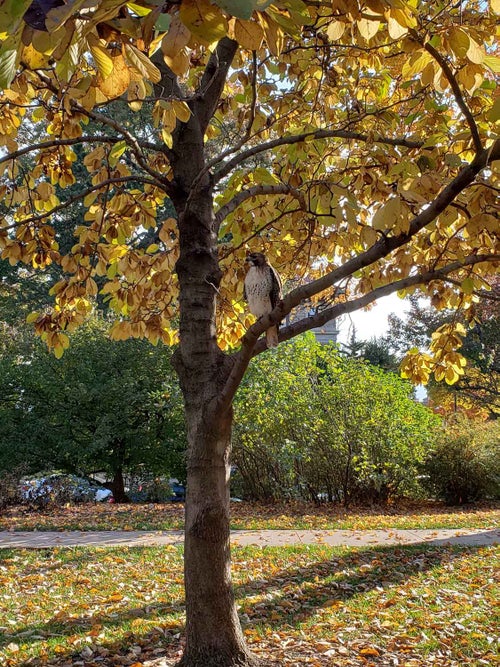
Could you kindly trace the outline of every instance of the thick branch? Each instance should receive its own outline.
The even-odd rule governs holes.
[[[197,118],[200,125],[200,129],[204,133],[218,105],[225,83],[227,75],[238,46],[237,42],[226,37],[219,41],[215,50],[210,57],[204,72],[192,106],[194,114]]]
[[[351,301],[337,304],[333,306],[281,329],[279,337],[280,341],[288,340],[300,334],[323,325],[341,315],[356,311],[385,296],[412,286],[423,285],[435,280],[449,281],[448,275],[460,269],[480,263],[500,261],[500,254],[492,255],[471,255],[463,260],[452,263],[446,266],[402,279],[375,289],[369,293]],[[254,347],[252,356],[255,356],[266,349],[265,341],[259,341]]]
[[[217,183],[226,176],[236,167],[246,160],[256,155],[273,149],[280,146],[299,143],[308,139],[319,139],[336,138],[384,144],[412,149],[421,148],[424,143],[402,138],[378,137],[370,137],[366,134],[344,130],[331,130],[322,129],[295,135],[285,136],[259,144],[242,152],[230,160],[214,174],[214,182]]]
[[[234,366],[219,400],[221,409],[227,408],[231,403],[251,358],[259,349],[256,345],[259,336],[271,326],[281,321],[298,304],[331,287],[343,279],[353,275],[357,271],[376,262],[405,244],[422,229],[431,223],[443,212],[456,196],[468,186],[488,163],[500,158],[500,138],[489,149],[485,149],[475,157],[472,163],[463,168],[455,178],[443,189],[429,206],[412,220],[408,232],[393,237],[385,236],[375,243],[372,247],[321,278],[299,287],[291,292],[268,314],[252,325],[242,339],[242,348],[238,355]],[[337,304],[338,312],[331,314],[328,319],[349,311],[340,308],[347,308],[348,304]],[[363,302],[369,295],[360,298],[352,311],[362,307],[371,301]],[[448,273],[466,264],[463,262],[453,268],[448,268]],[[495,255],[481,261],[491,261],[498,257]],[[437,269],[429,273],[443,272],[446,268]],[[379,293],[374,298],[378,298],[383,294]],[[297,335],[301,331],[296,331],[292,335]],[[404,288],[400,286],[391,291]],[[417,278],[412,276],[406,280]]]
[[[256,185],[249,188],[238,193],[228,202],[219,209],[215,216],[215,221],[217,226],[244,201],[255,196],[267,195],[290,194],[298,200],[302,208],[305,210],[306,206],[303,195],[296,189],[284,183],[273,185]]]
[[[429,271],[402,279],[380,287],[356,299],[346,302],[339,303],[314,315],[301,319],[280,330],[279,338],[281,342],[288,340],[302,333],[323,325],[327,322],[340,316],[361,309],[380,298],[409,287],[421,284],[425,284],[433,280],[446,280],[447,275],[464,267],[484,262],[500,261],[500,254],[495,255],[472,255],[460,262],[455,262],[439,269]],[[251,358],[267,349],[267,345],[264,339],[257,342],[259,335],[273,324],[280,320],[274,314],[278,311],[278,307],[269,315],[264,317],[251,327],[243,338],[242,348],[235,356],[235,361],[234,365],[219,399],[219,408],[226,409],[231,403],[242,379]],[[298,288],[291,293],[297,295],[304,292],[305,285]]]

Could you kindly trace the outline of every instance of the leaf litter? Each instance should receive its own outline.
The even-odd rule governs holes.
[[[418,545],[409,547],[331,548],[324,546],[241,548],[233,549],[233,575],[240,617],[248,645],[268,665],[356,666],[455,667],[498,664],[498,618],[494,615],[498,594],[500,547],[442,547]],[[101,666],[146,667],[166,667],[174,664],[182,652],[185,617],[183,607],[182,548],[169,546],[160,548],[0,550],[0,665],[7,667],[97,667]]]
[[[245,502],[231,503],[231,526],[236,529],[350,529],[355,530],[372,529],[388,529],[491,528],[500,527],[500,503],[483,503],[472,506],[450,507],[434,502],[401,501],[387,506],[354,507],[348,510],[336,504],[316,504],[304,502],[274,503],[257,503]],[[182,504],[173,503],[159,504],[102,504],[88,503],[36,510],[23,506],[8,507],[0,518],[0,530],[26,531],[35,530],[162,530],[182,528],[184,523],[184,508]]]

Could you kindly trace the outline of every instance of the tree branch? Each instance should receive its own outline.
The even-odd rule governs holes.
[[[215,222],[218,227],[224,219],[240,205],[244,201],[255,196],[264,195],[290,194],[298,200],[303,210],[306,210],[306,204],[303,195],[296,189],[284,183],[273,185],[256,185],[249,188],[238,193],[228,202],[219,209],[215,216]]]
[[[193,112],[198,120],[202,133],[204,133],[218,105],[225,83],[228,71],[238,47],[238,42],[225,37],[218,42],[216,48],[210,57],[207,64],[193,102],[192,103]]]
[[[151,168],[143,152],[139,140],[121,125],[112,118],[85,108],[75,100],[71,100],[71,109],[102,124],[112,128],[122,135],[126,142],[130,147],[132,152],[136,159],[139,166],[154,179],[157,181],[156,185],[165,191],[170,192],[171,186],[161,173]],[[57,98],[60,92],[50,79],[41,70],[36,70],[39,77],[47,87]],[[162,152],[168,155],[166,150]],[[155,150],[160,150],[157,146]]]
[[[299,143],[308,139],[316,139],[337,138],[367,142],[380,143],[388,145],[405,147],[410,149],[421,148],[424,142],[418,142],[403,138],[371,137],[362,133],[344,130],[331,130],[321,129],[296,135],[290,135],[278,138],[252,147],[242,152],[230,160],[214,174],[214,183],[216,183],[229,174],[233,169],[246,160],[256,155],[280,146]]]
[[[33,222],[39,222],[53,215],[58,212],[67,208],[74,203],[84,198],[93,192],[114,184],[129,182],[137,182],[149,184],[158,187],[158,184],[155,180],[134,175],[107,179],[69,198],[68,200],[41,214],[32,216],[7,227],[7,229],[15,228],[21,225],[29,224]]]
[[[385,236],[378,241],[370,248],[324,276],[310,283],[301,286],[292,291],[267,315],[261,318],[251,326],[243,337],[241,350],[237,353],[235,363],[219,399],[219,405],[223,410],[228,408],[231,403],[251,358],[261,350],[257,342],[260,335],[270,327],[280,322],[298,304],[331,287],[343,279],[387,256],[394,250],[404,245],[423,228],[435,220],[447,207],[475,178],[479,172],[491,162],[500,158],[500,138],[490,148],[482,150],[437,196],[431,204],[411,221],[408,232],[393,237]],[[334,306],[326,321],[343,313],[358,309],[385,294],[380,291],[372,299],[368,298],[377,291],[376,290],[354,301]],[[388,285],[378,290],[389,289],[386,294],[403,288],[403,281],[414,280],[407,285],[422,283],[422,274],[418,276],[411,276],[391,285],[401,285],[390,290]],[[447,270],[451,272],[466,265],[462,262],[428,272],[426,276],[434,275],[438,276]],[[492,255],[485,259],[470,261],[474,263],[500,259],[499,255]],[[291,337],[316,325],[302,329],[296,324]],[[427,281],[433,279],[427,276]]]
[[[483,148],[477,125],[472,114],[465,101],[461,90],[457,80],[454,75],[452,70],[445,58],[428,42],[424,44],[420,42],[428,53],[430,53],[439,65],[451,87],[457,104],[464,116],[469,127],[476,152],[479,153]]]
[[[308,330],[321,326],[343,314],[349,313],[358,310],[383,297],[406,288],[413,286],[426,284],[434,280],[449,281],[458,284],[453,280],[449,280],[448,274],[466,267],[485,262],[500,262],[500,253],[491,255],[470,255],[462,261],[458,261],[437,269],[407,277],[380,287],[373,290],[369,293],[351,301],[337,304],[316,314],[303,319],[281,329],[279,336],[280,341],[288,340]],[[255,356],[266,349],[265,341],[259,341],[254,347],[252,356]]]
[[[84,135],[78,138],[56,139],[42,142],[19,149],[0,158],[0,164],[8,161],[17,159],[28,153],[49,148],[61,146],[73,145],[81,143],[102,143],[115,144],[119,139],[119,137],[92,135]]]

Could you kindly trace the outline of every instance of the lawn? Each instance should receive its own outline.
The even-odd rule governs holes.
[[[366,529],[467,528],[490,529],[500,526],[500,504],[489,503],[472,506],[449,508],[440,503],[407,501],[385,507],[345,509],[337,505],[318,505],[303,502],[266,504],[233,502],[231,506],[233,529]],[[88,504],[34,511],[20,506],[7,509],[0,518],[0,530],[136,530],[162,530],[183,528],[184,509],[181,504],[170,503],[151,505]]]
[[[248,643],[269,665],[362,666],[457,667],[499,664],[495,635],[499,623],[493,613],[499,597],[500,547],[437,547],[420,545],[408,547],[361,548],[294,547],[286,548],[234,548],[233,570],[240,615]],[[67,666],[115,665],[146,667],[173,664],[182,647],[183,633],[182,551],[180,547],[146,548],[22,550],[0,551],[0,663],[5,667],[35,665]]]

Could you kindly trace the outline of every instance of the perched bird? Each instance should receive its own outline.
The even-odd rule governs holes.
[[[244,297],[248,304],[250,312],[258,318],[270,313],[282,298],[281,280],[277,272],[268,262],[265,255],[259,252],[254,252],[247,255],[246,262],[250,265],[246,275],[244,285]],[[266,331],[267,348],[273,348],[278,346],[278,325],[274,325]]]

